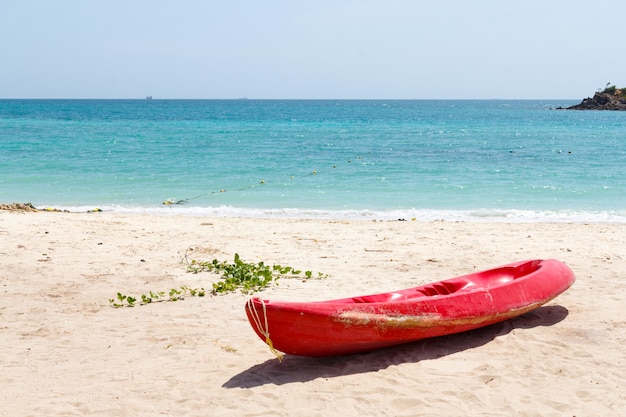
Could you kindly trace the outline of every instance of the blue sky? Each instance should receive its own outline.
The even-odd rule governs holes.
[[[266,0],[250,1],[170,0],[0,0],[0,98],[142,98],[150,94],[156,98],[188,98],[419,99],[531,99],[535,98],[582,99],[610,82],[619,86],[626,85],[626,56],[624,52],[626,0],[377,0]]]

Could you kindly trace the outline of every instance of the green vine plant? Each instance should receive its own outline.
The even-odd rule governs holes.
[[[133,307],[136,305],[144,305],[156,302],[171,301],[176,301],[184,299],[187,296],[205,297],[207,291],[203,288],[191,288],[184,286],[182,286],[177,289],[173,288],[168,292],[163,291],[155,292],[151,291],[147,294],[142,294],[139,299],[135,297],[118,292],[116,299],[109,299],[110,305],[117,308],[126,306]]]
[[[203,261],[191,260],[186,272],[197,274],[201,272],[212,272],[221,274],[221,280],[212,284],[211,295],[216,295],[239,291],[244,294],[249,294],[263,290],[281,278],[296,278],[311,279],[315,275],[311,270],[304,271],[288,266],[284,266],[277,264],[267,265],[263,262],[254,263],[244,262],[236,252],[232,263],[215,259],[211,261]],[[173,288],[168,292],[161,291],[142,294],[139,298],[117,292],[117,298],[108,299],[112,307],[133,307],[137,305],[144,305],[156,302],[181,300],[188,296],[204,297],[207,292],[204,288],[192,288],[185,286]],[[316,278],[326,278],[327,274],[317,273]]]

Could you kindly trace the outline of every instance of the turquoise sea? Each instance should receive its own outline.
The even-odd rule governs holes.
[[[98,208],[111,211],[204,214],[226,216],[325,218],[514,221],[626,222],[626,112],[576,111],[554,110],[578,102],[570,100],[414,100],[0,100],[0,202],[30,202],[36,206],[83,211]]]

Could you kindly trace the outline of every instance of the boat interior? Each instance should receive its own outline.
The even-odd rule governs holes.
[[[454,278],[400,291],[356,297],[351,298],[352,302],[359,303],[372,303],[402,301],[427,296],[425,297],[445,296],[462,292],[496,287],[507,284],[514,280],[526,277],[540,269],[542,260],[533,260],[513,266],[507,266],[477,273]]]

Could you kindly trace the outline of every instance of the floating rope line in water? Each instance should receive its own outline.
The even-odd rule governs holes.
[[[209,195],[214,194],[228,192],[225,188],[218,191],[214,191],[188,198],[178,200],[170,199],[163,201],[162,205],[181,205],[198,198]],[[244,191],[255,187],[263,184],[266,182],[262,179],[259,183],[250,185],[236,190],[239,191]]]
[[[221,189],[218,191],[213,191],[197,195],[193,197],[178,200],[174,199],[168,199],[162,202],[163,205],[181,205],[185,204],[190,201],[196,199],[206,196],[221,193],[227,192],[227,189]],[[265,180],[261,180],[260,182],[243,187],[236,190],[237,191],[243,191],[265,184]],[[314,176],[318,175],[318,170],[312,170],[307,176]],[[292,175],[291,174],[290,179],[292,180],[296,179],[296,176]],[[337,168],[337,164],[333,164],[331,168],[335,169]],[[356,159],[360,160],[363,158],[359,155]],[[353,159],[348,159],[347,162],[351,163]],[[301,175],[300,178],[305,177],[305,175]]]
[[[283,358],[283,354],[276,350],[273,346],[273,344],[270,338],[269,327],[268,322],[265,302],[261,299],[257,298],[261,304],[263,309],[263,322],[260,318],[257,311],[254,307],[253,297],[246,302],[246,308],[247,308],[252,318],[257,329],[265,338],[265,342],[269,347],[271,352],[277,357],[280,362]]]

